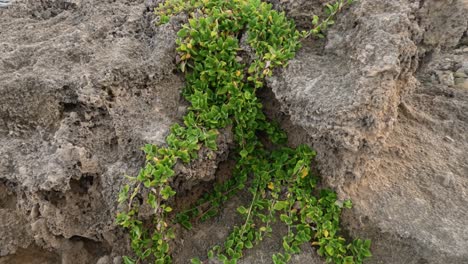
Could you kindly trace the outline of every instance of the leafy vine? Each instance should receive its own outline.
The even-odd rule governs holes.
[[[243,256],[245,250],[253,247],[272,231],[271,223],[278,219],[288,227],[287,235],[283,237],[283,251],[272,255],[272,261],[276,264],[288,262],[293,254],[299,253],[301,244],[310,243],[327,262],[342,263],[360,263],[370,255],[370,241],[357,239],[348,244],[339,234],[339,219],[342,209],[351,207],[351,201],[338,202],[336,194],[329,190],[323,190],[315,197],[317,180],[311,174],[310,164],[315,152],[305,145],[293,149],[284,146],[286,135],[278,126],[268,120],[262,110],[262,105],[256,95],[257,90],[263,87],[265,78],[272,75],[275,68],[279,66],[285,67],[301,45],[301,40],[310,36],[323,37],[323,32],[332,24],[337,13],[353,1],[341,0],[326,6],[327,17],[321,20],[314,15],[311,30],[300,32],[284,13],[274,10],[270,4],[257,0],[168,0],[154,10],[161,24],[169,22],[173,15],[183,12],[189,15],[188,22],[178,31],[177,50],[180,56],[179,69],[185,73],[186,84],[183,94],[190,106],[182,124],[173,125],[164,147],[149,144],[144,147],[146,158],[145,166],[136,177],[128,177],[130,184],[123,187],[119,195],[119,202],[127,206],[117,215],[117,223],[128,230],[135,257],[124,257],[124,263],[131,264],[152,260],[159,264],[172,263],[170,243],[174,238],[174,225],[169,216],[173,209],[167,203],[176,193],[171,186],[171,177],[175,174],[174,167],[177,162],[188,163],[198,158],[200,148],[217,149],[216,141],[220,129],[232,126],[236,147],[236,164],[232,178],[225,183],[215,186],[213,192],[206,195],[190,209],[177,214],[173,220],[186,228],[191,228],[193,219],[205,220],[217,214],[221,205],[239,190],[247,188],[253,197],[248,207],[241,206],[236,209],[244,217],[244,224],[234,227],[223,245],[214,246],[208,253],[208,258],[215,258],[226,264],[235,263]],[[135,197],[144,193],[143,201],[153,209],[153,220],[149,223],[139,218],[139,211],[142,205]],[[258,133],[264,133],[274,147],[266,148],[259,138]],[[249,53],[242,48],[247,43],[253,52]],[[197,257],[191,263],[202,263]],[[240,55],[251,56],[244,60]]]

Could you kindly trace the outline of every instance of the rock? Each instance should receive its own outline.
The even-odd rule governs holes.
[[[113,260],[113,264],[122,264],[123,262],[122,257],[115,257]]]
[[[299,126],[307,133],[301,141],[310,143],[318,152],[317,162],[326,184],[338,190],[340,197],[353,199],[354,209],[345,213],[344,221],[351,234],[373,239],[373,258],[368,263],[468,263],[468,233],[464,231],[468,223],[467,197],[468,145],[468,91],[450,87],[452,83],[445,73],[464,66],[468,60],[467,54],[457,54],[453,51],[468,28],[467,6],[460,1],[441,2],[437,1],[421,1],[419,5],[405,1],[363,0],[356,3],[328,33],[324,51],[308,43],[282,73],[271,78],[268,84],[295,126],[289,132],[297,131]],[[438,72],[443,78],[432,79],[433,74]],[[309,11],[297,8],[292,14]],[[441,140],[448,135],[454,142]],[[458,85],[466,83],[456,79]]]
[[[102,257],[98,260],[96,264],[112,264],[112,263],[109,256],[105,256],[103,257]]]
[[[0,9],[0,178],[0,263],[124,263],[121,256],[130,252],[125,233],[114,224],[118,192],[126,174],[135,175],[144,161],[140,148],[145,143],[163,144],[170,125],[180,120],[187,106],[179,95],[184,82],[175,70],[175,39],[180,17],[174,18],[171,24],[155,27],[152,9],[160,0],[139,1],[43,0],[18,0],[6,9]],[[351,198],[355,206],[343,214],[344,228],[350,235],[373,239],[373,257],[368,263],[468,263],[468,233],[467,188],[468,156],[468,91],[464,74],[468,74],[468,54],[454,51],[468,44],[467,1],[360,0],[341,14],[324,41],[304,41],[304,47],[286,69],[268,81],[276,100],[273,115],[290,116],[283,121],[294,143],[309,143],[318,151],[317,161],[325,185],[336,189],[341,198]],[[221,132],[218,152],[200,151],[201,160],[186,166],[178,164],[173,184],[178,190],[187,191],[202,182],[213,180],[219,163],[226,159],[232,138],[230,129]],[[275,7],[286,11],[300,26],[309,27],[313,13],[323,15],[323,1],[296,0],[290,1],[271,0]],[[187,238],[199,237],[209,241],[191,241],[186,243],[178,241],[181,262],[194,254],[204,254],[201,249],[214,238],[210,230],[216,225],[207,223],[195,235],[188,233]],[[269,263],[267,257],[278,250],[278,242],[270,242],[246,256],[245,263]],[[226,233],[234,216],[224,211],[215,228]],[[321,262],[308,246],[305,255],[294,256],[295,263]],[[143,215],[150,217],[151,212],[142,210]]]
[[[186,109],[186,104],[181,98],[182,79],[177,73],[174,59],[177,24],[154,27],[152,9],[156,3],[118,0],[111,3],[86,0],[35,1],[19,0],[8,8],[0,11],[0,143],[0,187],[12,192],[16,207],[5,209],[0,205],[0,256],[19,252],[33,244],[55,252],[62,257],[62,263],[95,263],[104,253],[112,259],[129,251],[124,233],[115,224],[117,197],[125,175],[136,175],[144,160],[141,148],[146,143],[163,144],[172,124],[180,120]],[[212,181],[218,163],[227,157],[230,132],[226,131],[220,138],[218,151],[212,152],[202,149],[200,155],[204,160],[189,166],[179,166],[174,183],[176,188],[185,189],[202,181]]]
[[[13,209],[6,209],[0,208],[0,234],[2,234],[0,237],[0,244],[2,245],[0,248],[0,256],[2,256],[15,253],[18,247],[27,247],[32,243],[31,229],[28,225],[27,220],[24,216],[17,212]]]

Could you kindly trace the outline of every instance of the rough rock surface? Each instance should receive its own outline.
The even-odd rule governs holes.
[[[7,9],[0,9],[0,160],[0,257],[37,246],[54,251],[60,256],[60,263],[96,263],[101,256],[100,264],[113,261],[104,255],[118,256],[126,250],[126,239],[114,224],[117,205],[116,198],[125,174],[135,174],[144,160],[140,148],[147,143],[162,144],[171,124],[177,121],[186,109],[179,95],[184,82],[175,72],[175,26],[171,25],[155,28],[151,14],[153,2],[133,1],[93,1],[89,0],[29,1],[17,0]],[[212,180],[219,160],[225,159],[230,135],[224,132],[218,153],[209,154],[214,158],[202,160],[188,167],[180,166],[177,181],[181,188],[187,188],[201,180]],[[21,263],[21,253],[18,260],[13,255],[0,261]],[[204,150],[201,157],[208,157]]]
[[[117,195],[125,174],[135,174],[144,160],[140,148],[145,143],[163,144],[170,125],[178,120],[185,110],[185,102],[179,97],[183,81],[175,72],[174,40],[179,17],[163,27],[154,27],[151,9],[159,1],[129,0],[16,0],[8,9],[0,9],[0,182],[0,263],[121,263],[119,256],[128,250],[124,233],[114,225]],[[318,163],[326,184],[337,189],[342,198],[352,198],[356,207],[344,215],[345,228],[350,234],[372,239],[374,257],[369,263],[468,263],[468,65],[468,5],[466,0],[360,0],[341,16],[324,41],[307,41],[291,65],[268,82],[274,93],[264,95],[271,116],[281,116],[294,144],[308,142],[319,152]],[[200,226],[198,230],[183,233],[176,259],[181,264],[194,255],[201,256],[212,243],[218,243],[236,221],[234,207],[248,197],[241,195],[231,202],[220,217]],[[187,192],[201,181],[213,180],[219,161],[226,159],[231,136],[227,129],[220,138],[220,151],[201,157],[214,156],[187,166],[178,166],[179,175],[174,183],[179,189]],[[324,0],[272,0],[276,7],[284,10],[302,26],[306,26],[312,14],[321,12]],[[248,254],[243,263],[269,263],[269,254],[280,249],[274,239]],[[293,263],[321,263],[309,248]],[[279,113],[279,104],[286,115]]]
[[[269,80],[269,85],[293,124],[303,128],[307,134],[304,138],[318,150],[318,163],[324,179],[328,185],[335,187],[342,198],[352,198],[355,208],[344,219],[351,233],[373,239],[374,263],[468,263],[468,255],[468,99],[467,78],[468,48],[467,37],[468,21],[466,1],[408,1],[360,0],[350,9],[330,32],[323,48],[306,43],[305,47],[283,72]],[[286,3],[285,8],[291,15],[307,13],[299,2]]]

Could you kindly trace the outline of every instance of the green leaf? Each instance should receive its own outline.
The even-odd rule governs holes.
[[[253,248],[253,245],[251,241],[250,240],[246,240],[248,241],[245,241],[245,246],[248,250],[249,249]]]
[[[192,258],[191,261],[192,264],[202,264],[202,263],[199,258]]]
[[[124,264],[135,264],[135,260],[132,259],[126,256],[123,256]]]
[[[175,190],[174,192],[173,189],[169,186],[165,186],[161,191],[160,193],[162,197],[164,200],[168,200],[168,199],[176,194]]]
[[[332,246],[328,245],[326,245],[325,248],[326,251],[329,256],[334,256],[334,248]]]
[[[231,240],[227,240],[225,244],[226,249],[227,248],[231,248],[233,246],[234,242],[234,240],[230,239]]]
[[[218,256],[218,260],[223,261],[227,261],[228,258],[223,254],[218,254],[217,258]]]
[[[160,17],[160,24],[165,24],[169,22],[170,21],[170,17],[165,15],[164,15]]]
[[[128,194],[130,186],[129,185],[125,185],[121,190],[119,193],[118,202],[121,203],[125,202],[128,198]]]
[[[283,210],[289,207],[289,205],[288,201],[277,201],[274,206],[273,209],[277,211]]]
[[[288,243],[286,242],[288,241],[283,240],[283,244],[282,244],[285,251],[288,252],[291,250],[291,249]]]
[[[348,256],[343,259],[343,264],[355,264],[354,260],[352,256]]]
[[[178,31],[177,35],[179,38],[183,38],[187,37],[189,30],[187,28],[183,27],[182,29]]]
[[[197,24],[197,20],[193,19],[189,19],[189,23],[190,27],[195,28],[196,28]]]
[[[241,241],[237,243],[236,247],[236,251],[242,251],[242,250],[244,247],[244,243]]]
[[[314,26],[318,25],[319,19],[320,18],[316,15],[314,15],[313,18],[312,23]]]
[[[351,209],[353,205],[351,200],[345,200],[343,204],[343,207],[346,208]]]
[[[167,253],[169,251],[169,247],[168,243],[164,242],[160,245],[160,251],[164,253]]]
[[[239,152],[241,153],[239,153],[242,158],[243,158],[247,157],[249,153],[248,152],[248,151],[244,149]]]
[[[242,215],[243,215],[247,214],[248,210],[243,206],[241,206],[237,208],[237,211]]]
[[[186,220],[185,221],[181,221],[180,223],[185,229],[190,230],[192,229],[192,223],[191,225],[190,221]]]
[[[154,195],[151,193],[149,193],[148,196],[148,200],[147,200],[149,205],[153,208],[156,208],[157,206],[156,199],[155,195]]]
[[[178,150],[178,155],[183,162],[186,163],[190,162],[190,156],[188,152],[188,150],[180,150],[179,152]]]
[[[292,221],[290,217],[285,214],[281,214],[280,216],[280,220],[285,223],[289,225],[293,224],[292,223]]]

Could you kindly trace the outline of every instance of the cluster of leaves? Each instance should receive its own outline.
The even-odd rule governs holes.
[[[146,163],[145,168],[141,169],[137,177],[127,177],[133,184],[132,188],[129,184],[124,187],[119,194],[119,203],[128,203],[128,209],[119,213],[117,217],[117,223],[122,226],[130,230],[131,246],[138,259],[145,259],[152,255],[156,259],[156,263],[170,263],[171,259],[169,253],[169,241],[174,238],[174,231],[169,226],[166,220],[167,214],[171,212],[172,208],[164,203],[176,194],[169,184],[171,178],[174,174],[173,168],[177,161],[181,161],[187,163],[198,157],[198,152],[202,144],[207,147],[212,149],[216,149],[216,139],[219,131],[212,129],[206,129],[197,125],[195,116],[192,112],[184,117],[185,128],[177,124],[171,127],[171,133],[167,138],[167,147],[159,148],[157,146],[148,144],[144,148],[146,155]],[[140,193],[142,186],[146,188],[148,193],[145,200],[154,211],[154,221],[145,227],[143,222],[138,219],[138,213],[141,205],[133,199]],[[125,263],[135,263],[135,260],[128,257],[124,257]],[[153,232],[149,232],[152,228]]]
[[[235,226],[224,244],[213,247],[208,253],[208,258],[216,258],[224,263],[236,263],[243,255],[243,251],[252,248],[272,232],[271,223],[278,219],[288,227],[288,232],[283,238],[283,251],[272,256],[273,263],[287,263],[293,254],[299,253],[301,245],[313,241],[312,245],[317,246],[319,255],[324,256],[327,262],[340,263],[362,263],[363,259],[370,256],[370,241],[355,240],[353,243],[347,244],[344,238],[339,236],[339,219],[342,208],[351,208],[351,201],[346,201],[340,204],[335,193],[329,190],[321,190],[318,196],[314,196],[317,179],[310,174],[310,163],[315,154],[308,146],[302,145],[295,149],[280,147],[272,151],[259,150],[251,158],[254,163],[252,167],[253,179],[251,185],[248,189],[252,195],[252,201],[248,207],[241,206],[236,209],[244,217],[244,224],[240,226]],[[202,263],[197,259],[193,259],[192,263]]]
[[[325,190],[315,197],[316,179],[310,175],[310,163],[315,153],[305,145],[295,149],[284,147],[286,136],[284,132],[266,118],[256,94],[257,89],[262,87],[265,78],[271,75],[275,67],[286,66],[299,47],[301,39],[310,35],[321,36],[326,27],[333,24],[333,17],[350,1],[338,0],[335,4],[327,6],[328,18],[321,20],[314,16],[313,30],[300,32],[296,28],[294,22],[286,18],[285,14],[272,9],[271,5],[258,0],[168,0],[155,9],[161,23],[167,23],[173,15],[182,12],[189,14],[189,21],[179,30],[177,42],[181,71],[185,72],[186,84],[183,95],[191,105],[181,124],[176,124],[172,127],[165,147],[150,145],[145,146],[146,164],[137,177],[128,177],[131,183],[123,188],[119,196],[119,202],[128,206],[117,215],[117,223],[129,230],[132,248],[137,258],[124,257],[125,264],[137,263],[151,259],[160,264],[171,263],[169,243],[175,236],[168,217],[172,210],[167,201],[176,194],[170,185],[176,162],[188,163],[197,158],[199,150],[203,147],[216,151],[216,141],[219,129],[232,126],[237,147],[236,165],[232,179],[215,187],[213,193],[206,195],[191,209],[177,214],[175,220],[185,227],[190,228],[194,219],[204,220],[217,214],[219,208],[228,198],[247,186],[253,198],[248,208],[241,206],[237,210],[245,219],[244,225],[234,227],[223,246],[216,246],[208,252],[208,257],[218,259],[226,263],[236,263],[242,256],[245,249],[251,248],[272,231],[271,224],[278,219],[288,225],[288,233],[283,239],[284,251],[272,256],[274,263],[286,263],[292,255],[300,251],[300,245],[311,242],[328,262],[343,263],[361,263],[363,259],[370,256],[370,241],[356,240],[349,244],[339,235],[339,218],[342,208],[351,206],[350,202],[339,203],[333,191]],[[141,221],[139,215],[141,200],[148,204],[154,212],[153,221]],[[244,33],[253,52],[249,65],[240,56],[243,52],[240,41]],[[267,149],[257,136],[262,132],[275,147]],[[202,263],[197,259],[193,259],[192,263]],[[143,199],[133,199],[141,195]]]

